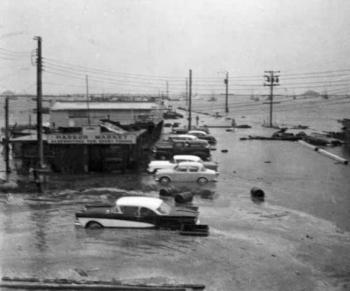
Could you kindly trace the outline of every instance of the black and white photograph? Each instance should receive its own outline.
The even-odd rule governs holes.
[[[0,291],[21,290],[226,291],[350,291],[350,1],[344,0],[2,0],[0,6]]]

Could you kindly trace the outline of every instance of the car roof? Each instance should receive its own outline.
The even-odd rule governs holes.
[[[173,134],[171,135],[170,136],[170,137],[175,138],[190,138],[197,139],[197,137],[193,135],[187,134]]]
[[[161,199],[153,197],[135,196],[130,196],[126,197],[122,197],[120,198],[115,202],[118,207],[122,206],[126,206],[145,207],[154,210],[155,210],[160,206],[163,201]]]
[[[198,130],[192,130],[188,132],[189,134],[194,133],[200,133],[206,135],[208,134],[204,131]]]
[[[186,162],[181,162],[177,165],[182,166],[190,166],[203,167],[202,163],[189,161],[184,161]]]
[[[178,159],[183,160],[187,160],[187,159],[189,160],[196,161],[196,162],[200,160],[200,157],[199,157],[195,155],[174,155],[173,159],[176,160]]]

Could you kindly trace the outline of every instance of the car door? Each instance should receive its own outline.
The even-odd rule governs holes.
[[[190,166],[188,170],[188,181],[197,181],[197,180],[200,176],[199,170],[198,166]]]
[[[173,176],[173,180],[176,181],[186,181],[188,173],[188,167],[183,165],[178,165],[174,170]]]
[[[158,223],[157,216],[158,216],[154,211],[150,209],[145,207],[141,207],[139,210],[139,220],[142,222],[146,223],[150,223],[156,226]]]

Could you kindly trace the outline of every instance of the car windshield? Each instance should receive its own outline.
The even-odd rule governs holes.
[[[171,209],[171,207],[167,204],[163,202],[162,202],[160,206],[157,209],[158,212],[163,215],[168,215],[170,213]]]

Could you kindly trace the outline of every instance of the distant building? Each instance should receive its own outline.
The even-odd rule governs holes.
[[[137,166],[147,157],[147,153],[155,141],[159,139],[162,130],[163,122],[163,106],[153,102],[88,102],[79,101],[69,102],[57,101],[50,107],[50,126],[43,135],[45,163],[54,171],[66,173],[97,172],[105,172],[117,170],[124,171],[128,168]],[[37,143],[36,135],[28,135],[12,139],[14,156],[17,166],[25,171],[37,165],[37,155],[36,151]]]
[[[152,123],[157,124],[162,121],[162,117],[163,111],[159,104],[151,102],[89,102],[89,103],[81,101],[69,102],[61,102],[55,102],[50,109],[50,120],[51,126],[57,127],[79,127],[89,125],[98,125],[101,120],[109,120],[118,122],[122,125],[126,125],[148,123]]]

